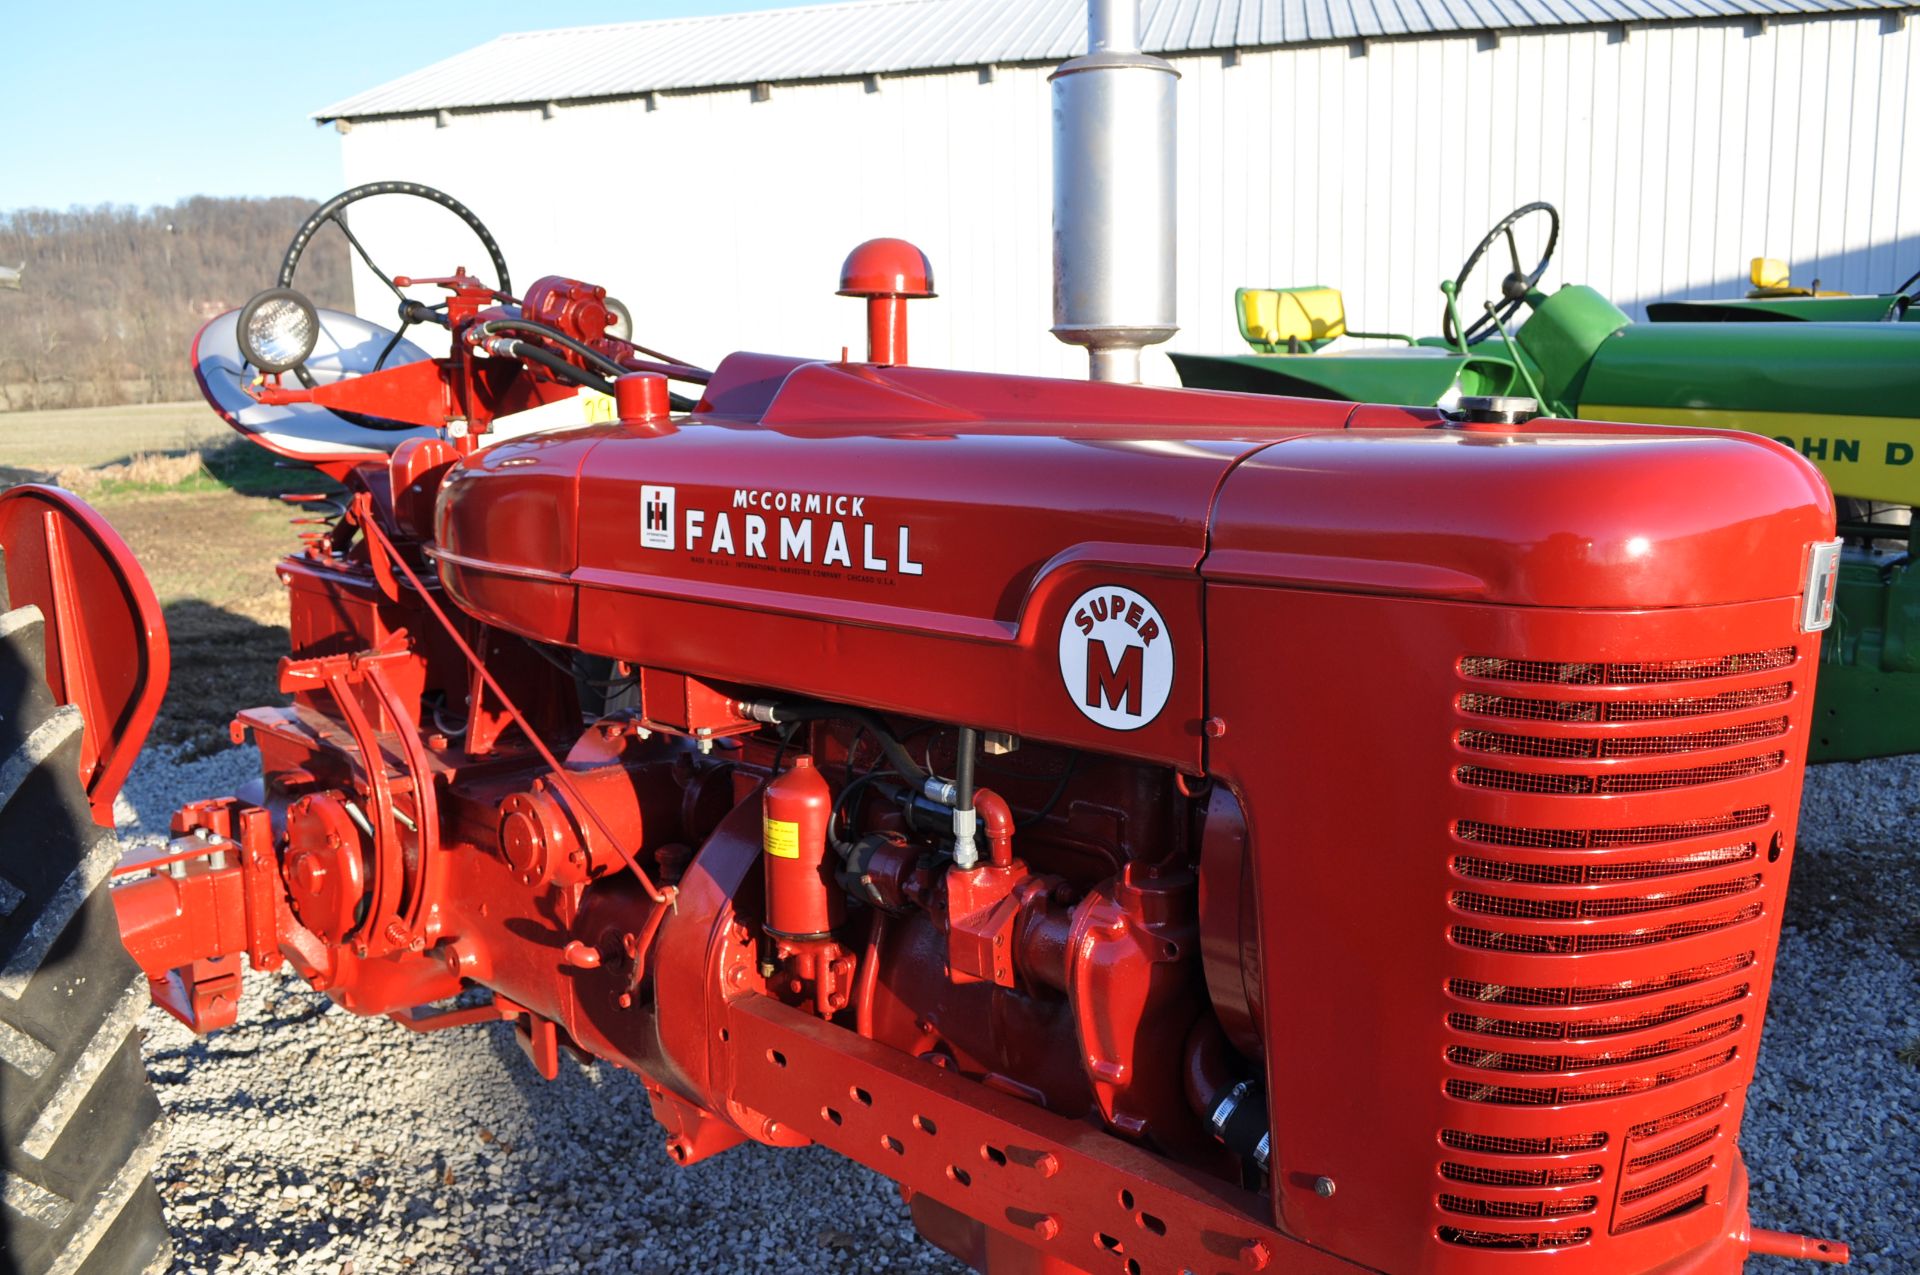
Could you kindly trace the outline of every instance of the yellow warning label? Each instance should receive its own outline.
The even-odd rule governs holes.
[[[765,851],[770,855],[792,859],[799,858],[798,823],[771,819],[763,819]]]

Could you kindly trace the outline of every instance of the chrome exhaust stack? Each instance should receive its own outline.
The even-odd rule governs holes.
[[[1053,334],[1063,342],[1088,347],[1091,380],[1138,383],[1142,348],[1168,340],[1176,331],[1176,72],[1169,62],[1140,51],[1138,0],[1088,0],[1088,53],[1063,64],[1050,76],[1053,98]]]

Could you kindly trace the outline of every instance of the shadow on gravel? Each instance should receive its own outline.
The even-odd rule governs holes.
[[[154,1085],[178,1085],[188,1083],[194,1068],[213,1061],[253,1057],[269,1047],[266,1039],[248,1046],[228,1046],[221,1043],[227,1037],[218,1034],[196,1038],[192,1044],[183,1048],[146,1052],[149,1077]],[[329,999],[321,998],[296,1012],[254,1021],[248,1025],[264,1033],[295,1027],[314,1021],[334,1007]]]
[[[150,738],[150,746],[181,749],[178,760],[189,760],[220,751],[230,745],[229,723],[244,708],[287,703],[277,686],[278,663],[290,650],[287,629],[265,624],[193,597],[169,602],[162,608],[172,650],[172,672],[168,692]]]

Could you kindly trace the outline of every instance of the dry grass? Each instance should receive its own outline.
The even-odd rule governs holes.
[[[207,471],[205,455],[197,449],[180,452],[144,452],[136,454],[126,461],[97,466],[68,465],[56,471],[53,479],[56,484],[83,495],[92,495],[104,489],[126,485],[166,488],[174,487]]]
[[[187,451],[232,439],[233,431],[203,402],[26,412],[0,413],[0,468],[48,476],[73,467],[91,467],[126,461],[140,454]]]

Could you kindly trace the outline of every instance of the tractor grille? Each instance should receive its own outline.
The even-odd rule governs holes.
[[[1516,720],[1589,723],[1686,719],[1784,704],[1792,693],[1792,683],[1780,682],[1769,686],[1694,697],[1649,699],[1607,703],[1590,700],[1550,700],[1471,691],[1459,696],[1458,706],[1470,715]]]
[[[1551,829],[1510,827],[1473,820],[1460,820],[1455,827],[1456,836],[1465,841],[1522,848],[1579,849],[1600,849],[1656,844],[1744,830],[1767,823],[1772,815],[1770,807],[1763,805],[1718,816],[1645,826],[1603,829]]]
[[[1450,1226],[1443,1226],[1438,1229],[1438,1237],[1445,1243],[1474,1248],[1534,1250],[1556,1248],[1585,1242],[1591,1238],[1592,1228],[1581,1227],[1565,1231],[1545,1232],[1516,1232],[1471,1230]]]
[[[1691,660],[1609,663],[1554,662],[1469,655],[1460,662],[1460,674],[1469,679],[1585,687],[1649,685],[1722,678],[1787,668],[1797,661],[1797,649],[1788,646],[1762,651]]]
[[[1610,738],[1556,738],[1482,730],[1462,730],[1457,738],[1461,746],[1471,751],[1538,757],[1587,759],[1691,753],[1777,738],[1788,731],[1788,720],[1783,716],[1737,726],[1683,734]]]
[[[1591,1213],[1598,1207],[1598,1196],[1572,1196],[1552,1201],[1487,1199],[1443,1193],[1440,1197],[1440,1207],[1449,1212],[1484,1217],[1527,1219],[1570,1216]]]
[[[1567,795],[1614,794],[1657,791],[1722,782],[1759,775],[1785,766],[1785,751],[1777,751],[1730,759],[1703,766],[1657,771],[1589,774],[1523,771],[1478,765],[1459,766],[1456,779],[1469,786],[1517,792]]]
[[[1508,883],[1548,885],[1576,885],[1629,882],[1664,878],[1751,861],[1758,855],[1758,843],[1747,843],[1704,850],[1676,857],[1645,861],[1575,864],[1525,864],[1474,856],[1457,856],[1453,861],[1454,871],[1464,877]]]
[[[1558,1021],[1528,1021],[1457,1012],[1448,1015],[1448,1024],[1460,1032],[1536,1040],[1589,1040],[1642,1031],[1684,1020],[1698,1014],[1731,1005],[1745,999],[1750,993],[1750,985],[1743,983],[1725,987],[1708,995],[1670,1003],[1658,1009],[1638,1013]]]
[[[1799,651],[1779,648],[1667,661],[1557,662],[1473,654],[1460,660],[1451,774],[1456,800],[1446,930],[1463,975],[1449,979],[1445,1089],[1451,1114],[1436,1169],[1440,1243],[1477,1249],[1554,1250],[1663,1224],[1726,1195],[1738,1115],[1728,1101],[1751,1058],[1760,1015],[1754,999],[1763,986],[1764,919],[1779,906],[1780,780],[1796,750]]]
[[[1449,1129],[1443,1131],[1442,1140],[1446,1146],[1459,1150],[1488,1155],[1522,1155],[1545,1156],[1597,1151],[1606,1146],[1609,1135],[1600,1132],[1549,1138],[1545,1137],[1523,1138],[1471,1134]]]

